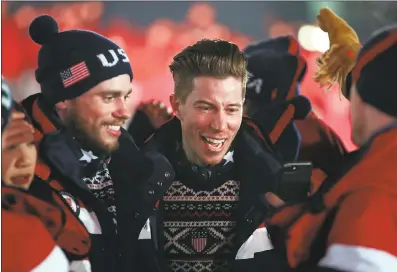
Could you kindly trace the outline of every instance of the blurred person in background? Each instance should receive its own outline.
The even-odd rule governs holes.
[[[60,247],[58,247],[44,225],[36,215],[31,212],[14,211],[11,207],[21,203],[21,198],[16,198],[16,194],[7,190],[7,187],[21,188],[22,192],[28,190],[34,175],[34,168],[37,156],[35,148],[32,144],[33,138],[33,127],[27,122],[23,113],[19,112],[13,112],[12,93],[2,77],[1,101],[2,105],[1,109],[2,121],[2,206],[1,212],[2,220],[2,263],[1,265],[2,271],[36,271],[41,272],[52,271],[69,272],[69,264],[67,259]]]
[[[397,94],[394,89],[396,82],[395,74],[397,59],[397,25],[378,30],[362,47],[347,80],[345,96],[350,100],[350,106],[353,142],[360,147],[346,164],[337,181],[325,181],[315,194],[302,203],[286,205],[272,193],[266,195],[270,205],[279,206],[279,211],[266,221],[272,241],[276,249],[286,253],[290,267],[297,271],[350,271],[354,272],[369,271],[389,272],[397,270],[397,244],[393,241],[397,240],[397,170]],[[336,61],[330,57],[329,62]]]
[[[278,257],[271,249],[266,230],[261,224],[266,215],[267,207],[263,198],[266,192],[272,190],[282,166],[271,147],[262,140],[264,136],[256,133],[257,129],[249,120],[243,118],[243,107],[247,74],[245,57],[236,45],[223,40],[214,40],[204,39],[186,48],[176,55],[170,67],[174,80],[174,94],[169,97],[175,117],[161,127],[145,145],[145,149],[159,151],[167,157],[176,171],[176,176],[165,195],[161,198],[156,216],[152,221],[152,232],[156,233],[159,264],[168,271],[253,271],[272,270],[273,266],[280,265]]]
[[[284,36],[276,38],[254,42],[247,46],[244,51],[248,59],[248,70],[251,75],[247,84],[247,92],[245,104],[245,112],[263,129],[263,133],[268,133],[285,161],[309,161],[313,163],[313,169],[311,186],[312,191],[316,190],[323,180],[328,177],[333,178],[338,174],[344,161],[344,157],[347,152],[340,138],[325,122],[321,121],[311,109],[310,102],[300,94],[300,83],[306,72],[306,61],[299,54],[299,42],[291,36]]]
[[[30,25],[29,32],[32,39],[41,46],[38,57],[38,67],[35,74],[42,93],[33,95],[21,102],[35,126],[35,139],[39,148],[40,163],[49,169],[44,173],[39,173],[44,180],[51,179],[50,186],[65,198],[73,212],[74,217],[80,219],[81,224],[90,234],[91,249],[87,259],[72,263],[70,268],[74,271],[155,271],[156,267],[151,260],[152,252],[146,251],[147,245],[151,243],[148,227],[148,220],[158,200],[165,191],[165,185],[173,180],[173,169],[164,157],[156,153],[141,153],[131,138],[122,126],[134,113],[141,95],[132,91],[131,83],[133,76],[129,59],[123,49],[108,39],[94,32],[82,30],[72,30],[60,32],[56,21],[48,15],[43,15],[36,18]],[[130,109],[126,109],[130,98],[134,102]]]

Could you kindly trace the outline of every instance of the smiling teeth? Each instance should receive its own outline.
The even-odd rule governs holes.
[[[222,140],[210,138],[204,137],[206,141],[207,141],[214,144],[221,144],[225,142],[225,139],[222,139]]]
[[[120,130],[120,126],[112,125],[107,125],[109,126],[105,126],[109,129],[115,131],[119,131]]]

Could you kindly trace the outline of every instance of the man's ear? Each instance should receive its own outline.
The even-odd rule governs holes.
[[[181,112],[180,114],[181,108],[181,101],[173,94],[171,94],[169,100],[173,111],[175,115],[178,119],[182,120],[181,117]]]

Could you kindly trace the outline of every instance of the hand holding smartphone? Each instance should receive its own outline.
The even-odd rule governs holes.
[[[306,199],[310,190],[310,183],[312,172],[313,167],[311,162],[294,162],[285,164],[280,179],[277,183],[274,192],[281,199],[286,202],[291,202],[300,201]]]

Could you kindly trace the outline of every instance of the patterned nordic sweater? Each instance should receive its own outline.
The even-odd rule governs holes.
[[[165,241],[164,252],[168,267],[171,271],[178,272],[207,272],[211,271],[221,272],[230,270],[229,264],[234,258],[232,253],[236,222],[233,217],[238,201],[240,182],[232,180],[228,180],[215,183],[210,190],[207,186],[204,190],[192,182],[174,181],[166,193],[163,200],[164,210],[164,235]]]

